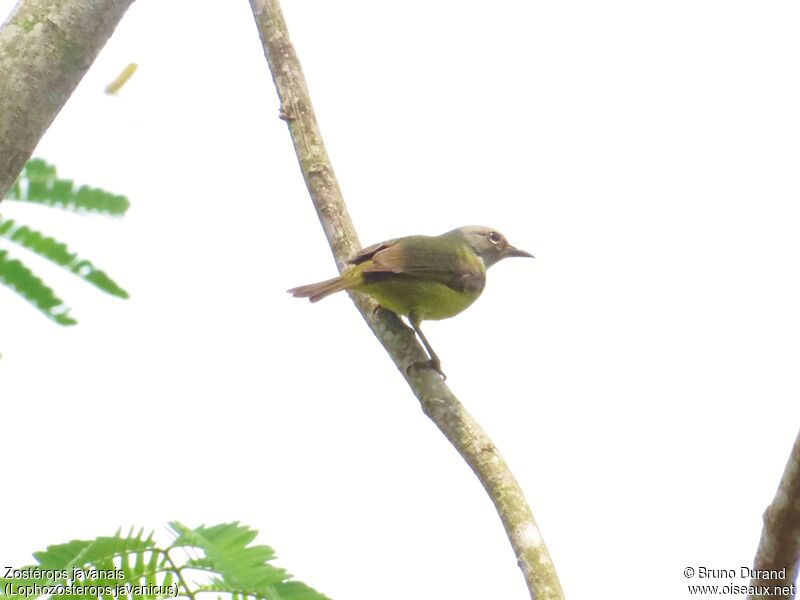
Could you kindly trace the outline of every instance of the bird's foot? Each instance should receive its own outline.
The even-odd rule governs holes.
[[[440,361],[438,360],[430,359],[428,360],[412,362],[406,369],[406,373],[410,375],[410,374],[413,369],[424,368],[428,368],[433,370],[437,372],[442,377],[443,381],[447,379],[446,374],[442,371]]]

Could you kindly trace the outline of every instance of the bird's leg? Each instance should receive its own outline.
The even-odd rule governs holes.
[[[439,373],[445,381],[447,377],[441,369],[441,364],[440,360],[432,348],[430,344],[421,330],[419,320],[409,317],[409,321],[413,329],[423,345],[431,360],[412,363],[408,368],[409,370],[414,367],[427,367],[432,369]]]

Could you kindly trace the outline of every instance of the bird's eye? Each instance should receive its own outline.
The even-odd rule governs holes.
[[[492,243],[497,244],[501,241],[502,237],[499,233],[494,231],[490,231],[488,234],[488,238]]]

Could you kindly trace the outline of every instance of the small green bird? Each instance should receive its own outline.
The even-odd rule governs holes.
[[[445,378],[439,359],[420,329],[422,320],[438,320],[452,317],[469,307],[481,294],[485,286],[487,269],[502,259],[509,257],[534,257],[529,253],[511,246],[502,234],[491,228],[479,226],[469,226],[459,228],[438,236],[410,236],[387,241],[367,247],[349,261],[355,267],[332,279],[287,290],[295,297],[309,298],[311,302],[316,302],[329,295],[346,289],[369,295],[383,307],[401,316],[406,317],[428,353],[430,360],[413,366],[426,366],[434,369]]]

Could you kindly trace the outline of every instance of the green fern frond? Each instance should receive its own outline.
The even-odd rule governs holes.
[[[24,225],[18,225],[11,219],[5,220],[0,216],[0,236],[15,242],[49,260],[65,268],[103,291],[121,298],[128,298],[129,294],[114,281],[103,271],[95,268],[91,262],[80,257],[76,254],[70,252],[65,244],[54,239]]]
[[[119,530],[112,536],[99,537],[93,540],[73,540],[68,543],[48,546],[46,550],[34,553],[34,557],[42,568],[49,569],[67,569],[80,568],[86,565],[113,564],[113,558],[123,554],[135,554],[155,548],[155,543],[151,534],[144,538],[144,530],[140,529],[135,535],[132,530],[124,538]]]
[[[214,592],[218,599],[237,600],[329,600],[325,596],[299,581],[290,581],[290,575],[284,570],[265,564],[276,555],[268,546],[249,546],[258,533],[236,523],[191,529],[176,522],[169,524],[177,537],[166,549],[158,546],[151,534],[145,538],[143,531],[122,536],[119,531],[113,536],[87,540],[74,540],[66,544],[54,545],[33,555],[39,564],[18,569],[28,575],[22,577],[0,578],[0,600],[29,600],[47,594],[51,600],[161,600],[179,595],[194,600],[199,593]],[[183,575],[188,569],[199,569],[219,576],[210,578],[210,583],[190,586]],[[204,556],[179,563],[172,560],[170,552],[180,548],[187,549],[191,555],[201,551]]]
[[[93,540],[76,540],[63,544],[49,546],[45,551],[33,553],[38,564],[19,569],[26,576],[9,579],[0,579],[2,590],[0,597],[17,598],[30,598],[47,595],[51,600],[66,600],[80,598],[87,600],[128,598],[134,600],[161,597],[154,594],[128,592],[144,585],[144,574],[128,568],[131,556],[143,557],[148,554],[156,557],[156,567],[162,569],[167,560],[163,552],[158,550],[152,536],[144,537],[142,529],[135,535],[132,529],[127,536],[122,536],[119,531],[114,536],[100,537]],[[39,589],[29,589],[33,585],[38,585]]]
[[[68,315],[68,308],[60,298],[40,279],[35,275],[19,260],[8,257],[7,251],[0,249],[0,282],[11,288],[31,303],[49,318],[62,325],[73,325],[78,322]]]
[[[56,168],[39,158],[28,161],[19,177],[7,194],[8,199],[41,204],[79,212],[93,212],[116,216],[123,215],[129,207],[129,202],[126,197],[108,192],[104,190],[83,185],[76,189],[72,180],[57,178]]]
[[[224,583],[230,586],[225,591],[242,591],[246,589],[258,589],[264,586],[269,586],[287,579],[288,575],[285,570],[265,564],[275,558],[274,550],[267,546],[248,546],[255,538],[258,533],[236,523],[216,525],[212,527],[201,526],[195,529],[191,529],[177,522],[169,524],[177,535],[172,547],[189,546],[202,549],[205,557],[189,560],[186,564],[192,568],[221,573]]]
[[[300,582],[290,581],[291,575],[285,570],[266,563],[275,558],[275,551],[267,546],[247,546],[255,539],[257,532],[236,522],[209,527],[203,526],[192,529],[173,521],[170,526],[177,535],[171,547],[190,547],[202,550],[204,557],[187,560],[186,567],[218,573],[221,577],[214,577],[209,584],[199,587],[202,591],[223,593],[274,600],[327,600],[327,597]]]

